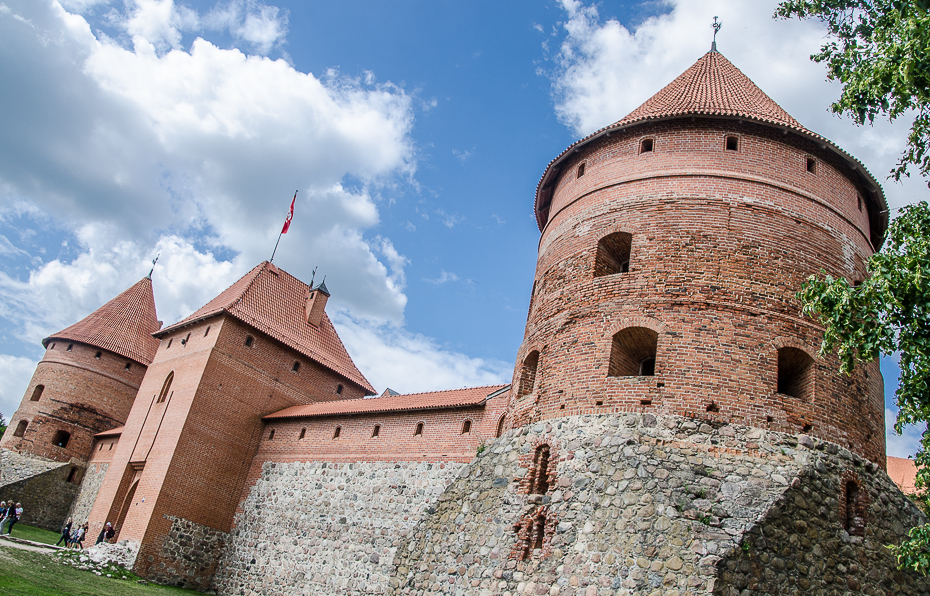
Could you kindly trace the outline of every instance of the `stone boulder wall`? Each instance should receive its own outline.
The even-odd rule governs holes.
[[[80,488],[72,506],[68,517],[71,517],[75,525],[82,524],[87,521],[105,477],[109,466],[109,463],[101,463],[97,464],[91,463],[88,467],[81,481]]]
[[[314,462],[272,463],[263,464],[261,476],[242,503],[214,580],[214,586],[219,594],[256,595],[298,594],[335,595],[382,594],[386,592],[395,552],[409,532],[466,464],[449,462],[403,462],[339,463]]]
[[[21,523],[56,532],[60,530],[66,519],[79,490],[79,485],[67,481],[74,467],[82,468],[69,463],[53,462],[40,458],[27,456],[5,449],[0,452],[0,500],[20,502],[24,511]]]
[[[584,595],[623,594],[636,595],[844,593],[854,585],[875,587],[861,593],[878,594],[880,583],[887,594],[926,594],[926,585],[913,574],[895,572],[893,558],[883,545],[903,539],[908,526],[925,519],[877,466],[834,445],[811,438],[673,416],[617,414],[577,416],[543,422],[511,431],[496,441],[458,476],[397,552],[389,582],[392,594],[512,595],[517,594]],[[862,537],[850,537],[841,523],[840,491],[852,473],[860,484],[866,521]],[[545,495],[527,495],[538,447],[549,445],[548,489]]]

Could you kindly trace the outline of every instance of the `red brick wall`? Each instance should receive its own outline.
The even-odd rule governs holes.
[[[856,281],[864,277],[864,262],[871,253],[868,205],[858,210],[857,188],[847,168],[813,143],[750,123],[691,119],[634,127],[588,147],[564,167],[555,188],[549,220],[541,236],[534,295],[518,364],[533,350],[541,350],[534,393],[513,401],[516,424],[585,412],[658,411],[710,418],[789,432],[804,432],[845,445],[884,467],[883,397],[878,363],[860,366],[851,377],[839,376],[836,358],[816,358],[812,401],[777,394],[777,349],[789,345],[816,357],[822,330],[800,314],[794,295],[806,277],[821,270]],[[607,377],[612,335],[629,326],[648,327],[659,334],[655,377]],[[598,239],[617,231],[633,234],[629,273],[593,277]],[[727,134],[739,135],[739,151],[724,150]],[[640,140],[654,138],[654,152],[639,154]],[[807,156],[816,158],[816,173],[807,172]],[[585,176],[576,178],[577,164],[586,162]],[[513,376],[516,385],[521,371],[518,365]]]
[[[95,434],[120,426],[125,422],[140,384],[145,374],[146,366],[106,350],[76,342],[55,341],[50,343],[27,388],[20,406],[10,420],[10,429],[0,441],[0,447],[21,451],[62,462],[69,461],[73,458],[86,461],[90,455]],[[58,431],[70,432],[70,438],[65,449],[55,445],[51,442]],[[29,422],[23,437],[14,437],[14,432],[22,419]],[[45,386],[38,401],[31,401],[37,385]]]
[[[112,462],[115,451],[120,439],[120,435],[111,435],[109,436],[97,438],[94,443],[90,456],[88,460],[88,464],[108,464]]]

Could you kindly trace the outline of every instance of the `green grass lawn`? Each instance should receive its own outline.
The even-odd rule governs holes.
[[[139,578],[127,572],[128,580],[113,579],[80,570],[59,562],[58,556],[17,549],[0,542],[0,594],[7,596],[118,596],[140,595],[163,596],[191,596],[197,592],[148,584],[143,586],[135,581]],[[14,526],[13,536],[17,535],[18,526]]]
[[[60,534],[56,532],[52,532],[39,528],[18,523],[14,525],[11,536],[31,541],[54,545],[60,538]]]

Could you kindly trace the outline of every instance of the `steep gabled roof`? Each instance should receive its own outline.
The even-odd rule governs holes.
[[[872,196],[873,204],[870,215],[873,215],[873,242],[878,250],[888,225],[887,204],[881,187],[862,163],[827,139],[807,129],[791,116],[718,51],[712,49],[674,80],[624,118],[575,142],[549,163],[536,189],[535,213],[540,231],[548,222],[550,194],[562,161],[585,145],[612,132],[649,122],[685,117],[712,117],[750,120],[794,132],[817,142],[822,148],[830,150],[847,163],[854,172],[858,172],[862,183]]]
[[[147,366],[153,359],[160,341],[151,336],[162,324],[157,320],[151,278],[145,277],[77,323],[44,339],[42,343],[45,348],[53,340],[67,340],[81,342],[113,352]]]
[[[360,386],[370,395],[377,393],[352,361],[329,318],[325,312],[319,327],[309,324],[305,317],[305,307],[310,288],[297,278],[266,261],[258,265],[220,294],[190,316],[158,332],[156,336],[161,337],[179,328],[221,313],[225,313],[258,330]]]
[[[887,458],[887,471],[888,475],[903,492],[910,495],[917,493],[916,484],[916,465],[914,460],[889,456]]]
[[[293,406],[266,416],[265,420],[311,417],[365,414],[467,407],[482,405],[488,397],[509,386],[504,384],[451,390],[386,396],[377,398],[344,400],[303,405]]]

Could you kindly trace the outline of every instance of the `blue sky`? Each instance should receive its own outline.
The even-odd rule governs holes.
[[[328,309],[355,361],[377,389],[426,390],[508,381],[523,332],[539,234],[531,213],[534,188],[546,164],[575,139],[624,116],[708,51],[715,14],[725,23],[718,41],[723,53],[802,123],[855,154],[882,180],[903,147],[906,122],[861,129],[826,112],[838,90],[808,58],[824,40],[818,23],[774,21],[772,2],[686,1],[587,4],[573,1],[451,2],[300,2],[128,0],[0,0],[0,224],[0,411],[9,416],[18,404],[38,357],[41,338],[74,322],[146,274],[153,256],[162,254],[153,278],[159,317],[169,324],[190,313],[269,255],[295,188],[299,193],[292,229],[283,239],[274,262],[307,281],[316,266],[334,295]],[[927,193],[919,180],[884,186],[892,207],[917,200]],[[913,453],[917,433],[888,439],[891,454]],[[883,365],[890,394],[897,368],[890,360]]]

